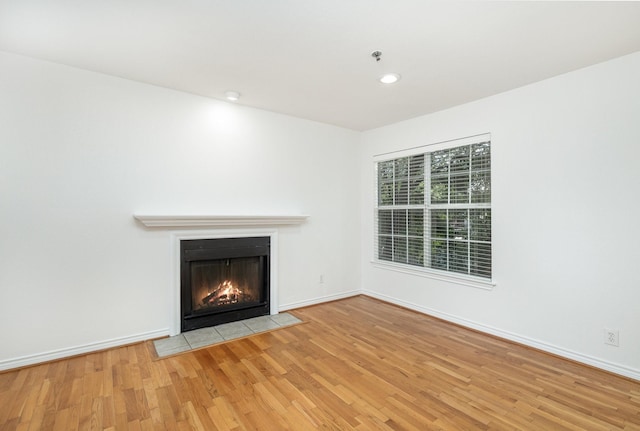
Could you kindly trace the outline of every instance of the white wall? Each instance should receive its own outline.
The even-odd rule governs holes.
[[[348,295],[359,289],[359,183],[353,179],[358,160],[358,134],[351,131],[13,55],[0,53],[0,328],[0,369],[165,334],[170,326],[171,244],[169,231],[146,229],[134,220],[133,214],[309,214],[309,220],[300,226],[279,228],[279,305],[284,308]]]
[[[631,55],[472,103],[364,133],[361,148],[362,212],[362,282],[365,293],[636,378],[640,378],[640,232],[638,225],[640,201],[640,53]],[[494,275],[497,286],[489,291],[391,271],[372,265],[373,155],[486,132],[492,135],[492,171]],[[614,347],[603,344],[604,327],[620,330],[620,347]]]

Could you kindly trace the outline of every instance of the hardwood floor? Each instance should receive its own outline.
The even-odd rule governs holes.
[[[148,342],[8,372],[0,373],[0,430],[277,430],[640,430],[640,383],[535,351],[363,296],[291,311],[306,323],[159,360],[151,356]]]

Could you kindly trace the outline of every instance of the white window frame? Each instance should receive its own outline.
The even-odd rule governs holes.
[[[374,155],[373,160],[374,179],[373,232],[374,241],[372,250],[373,254],[371,262],[375,267],[467,286],[484,289],[492,289],[496,284],[494,279],[493,248],[493,235],[491,243],[491,279],[487,278],[448,271],[378,259],[378,240],[379,236],[378,213],[380,209],[397,210],[397,206],[379,206],[378,198],[379,188],[377,167],[378,163],[421,154],[425,154],[425,167],[430,159],[430,154],[442,150],[485,142],[491,142],[491,135],[486,133],[453,140],[440,142],[402,150]],[[430,193],[425,193],[425,204],[412,204],[402,205],[402,209],[421,208],[425,210],[424,233],[425,261],[431,252],[429,243],[431,224],[429,220],[432,209],[454,209],[456,204],[432,204],[427,201]],[[464,209],[485,208],[492,208],[492,203],[471,204],[464,204]],[[430,190],[431,186],[430,181],[432,176],[425,174],[425,190]],[[492,232],[493,230],[493,214],[491,218]]]

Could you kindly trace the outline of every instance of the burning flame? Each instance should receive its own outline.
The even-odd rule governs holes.
[[[242,290],[233,285],[230,280],[226,280],[219,284],[217,288],[202,299],[203,304],[208,306],[215,305],[224,305],[237,303],[243,294]]]

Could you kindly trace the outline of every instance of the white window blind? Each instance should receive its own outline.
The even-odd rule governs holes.
[[[400,158],[395,153],[376,157],[376,166],[375,251],[375,259],[380,262],[387,262],[486,279],[492,278],[491,213],[491,147],[489,134],[403,151]]]

